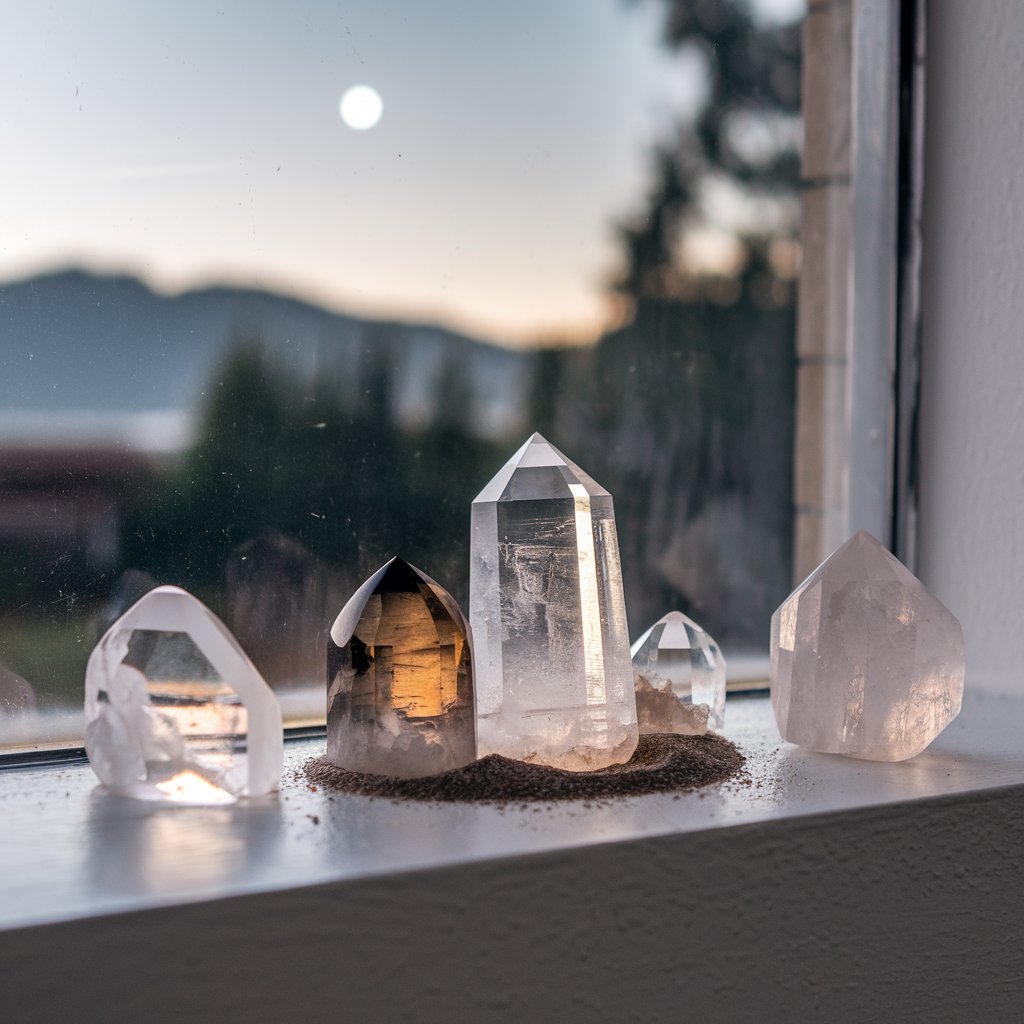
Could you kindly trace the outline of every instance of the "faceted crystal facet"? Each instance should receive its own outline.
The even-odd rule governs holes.
[[[862,530],[828,557],[773,614],[771,633],[771,696],[776,719],[782,738],[814,750],[880,761],[901,761],[922,752],[960,711],[965,667],[963,632],[958,621],[911,572],[870,535]]]
[[[224,624],[193,596],[176,587],[163,586],[145,595],[111,626],[94,649],[87,665],[85,704],[86,729],[85,744],[94,772],[107,787],[126,796],[172,803],[198,804],[231,803],[238,797],[261,795],[277,788],[283,757],[282,717],[277,700]]]
[[[641,733],[655,732],[704,733],[708,725],[719,729],[723,726],[726,688],[726,666],[719,647],[705,630],[682,613],[673,611],[661,618],[636,641],[631,650]],[[660,696],[665,693],[674,695],[676,705]]]
[[[472,658],[468,627],[454,599],[440,585],[401,559],[393,558],[367,580],[346,605],[332,627],[328,649],[328,761],[352,771],[401,777],[416,777],[446,771],[472,762],[476,756]]]
[[[478,738],[481,755],[493,753],[573,770],[595,769],[628,760],[637,745],[638,727],[612,496],[538,434],[534,434],[477,497],[472,506],[471,617],[476,648]]]

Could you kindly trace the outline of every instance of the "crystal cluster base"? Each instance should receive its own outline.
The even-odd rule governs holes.
[[[879,761],[900,761],[914,756],[925,749],[960,711],[965,671],[963,631],[958,621],[910,572],[872,536],[862,531],[834,552],[773,614],[771,630],[771,696],[776,719],[782,738],[813,750]]]
[[[640,735],[667,733],[682,735],[703,735],[707,732],[710,707],[706,704],[695,704],[682,702],[667,683],[660,688],[653,685],[642,675],[635,680],[637,712]]]
[[[718,645],[702,627],[680,612],[673,611],[661,618],[637,640],[632,649],[632,660],[641,733],[656,732],[673,732],[692,735],[704,733],[709,726],[718,729],[723,727],[726,690],[726,665]],[[673,695],[675,703],[665,698],[663,694]]]
[[[277,788],[283,757],[282,722],[278,701],[224,625],[194,597],[177,587],[158,587],[143,597],[112,625],[91,654],[86,673],[85,746],[96,775],[112,791],[135,798],[170,803],[195,804],[231,803],[241,796],[263,794]]]
[[[346,604],[332,628],[328,648],[328,761],[351,771],[408,778],[433,774],[460,767],[476,759],[472,662],[467,625],[454,599],[439,584],[397,557],[377,571]]]
[[[494,753],[571,770],[595,769],[626,761],[635,750],[638,734],[621,571],[611,495],[539,435],[535,433],[475,499],[472,510],[470,618],[474,634],[479,755]]]

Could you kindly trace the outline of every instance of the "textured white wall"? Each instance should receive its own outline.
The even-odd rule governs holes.
[[[954,0],[934,0],[929,6],[927,73],[927,169],[924,220],[924,346],[922,370],[921,475],[922,492],[918,568],[923,579],[964,623],[968,652],[968,683],[1004,691],[1024,689],[1024,4],[1019,0],[988,0],[983,5]]]

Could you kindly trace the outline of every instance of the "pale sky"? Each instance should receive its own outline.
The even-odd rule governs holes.
[[[362,0],[358,2],[100,2],[0,0],[0,140],[0,280],[71,264],[138,273],[157,288],[175,290],[212,281],[263,285],[355,313],[442,322],[492,340],[514,344],[594,335],[608,316],[604,284],[617,262],[611,224],[636,209],[646,188],[648,149],[679,113],[699,100],[697,69],[658,45],[660,5],[608,0],[519,0],[515,3],[481,3],[477,0]],[[383,116],[374,128],[355,132],[339,116],[339,97],[356,83],[372,86],[383,98]]]

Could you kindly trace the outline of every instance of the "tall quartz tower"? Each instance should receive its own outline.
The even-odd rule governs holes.
[[[634,687],[612,496],[536,432],[481,492],[472,504],[470,621],[474,637],[479,755],[494,753],[572,770],[595,769],[626,761],[636,748],[638,733]]]

